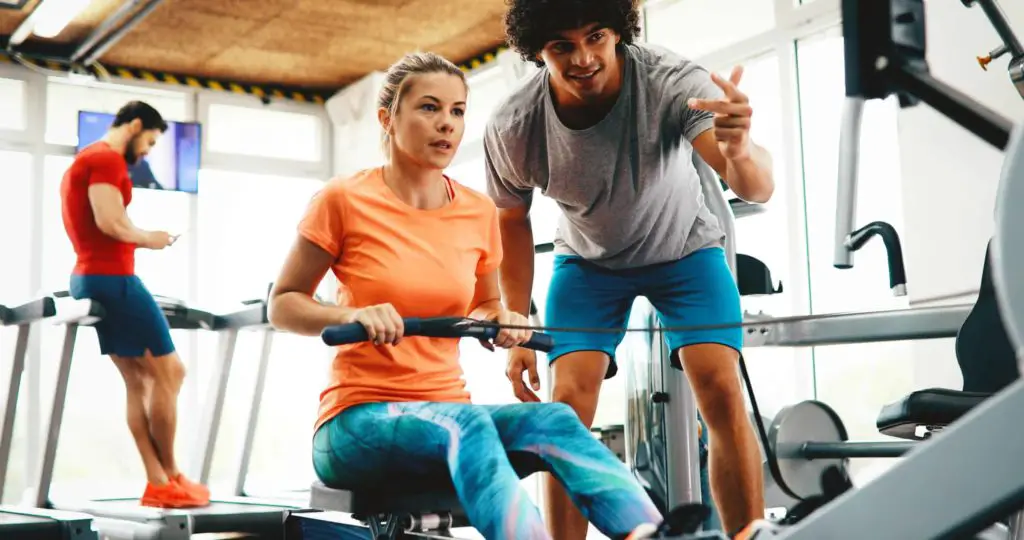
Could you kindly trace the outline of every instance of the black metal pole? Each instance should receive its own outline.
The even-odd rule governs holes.
[[[896,442],[807,442],[800,446],[799,455],[809,460],[816,459],[869,458],[895,458],[900,457],[922,443],[910,441],[898,441]]]
[[[963,127],[999,149],[1004,151],[1014,124],[998,113],[927,73],[902,65],[892,70],[890,75],[898,88],[918,98]]]

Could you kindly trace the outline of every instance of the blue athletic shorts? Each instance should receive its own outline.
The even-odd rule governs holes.
[[[667,327],[715,325],[743,322],[738,289],[722,248],[714,247],[699,250],[679,260],[631,269],[609,270],[575,256],[556,256],[546,303],[546,327],[618,329],[626,327],[632,305],[638,296],[645,296],[657,311],[661,324]],[[611,378],[617,371],[614,352],[624,337],[624,333],[577,333],[552,331],[556,347],[547,355],[551,363],[567,353],[589,350],[605,352],[612,360],[606,377]],[[678,364],[677,350],[683,346],[705,343],[717,343],[742,351],[743,331],[739,326],[733,328],[664,332],[674,364]]]
[[[147,349],[154,356],[164,356],[175,351],[166,317],[152,295],[137,276],[89,275],[73,274],[70,281],[70,293],[74,298],[94,300],[103,306],[106,314],[95,326],[102,354],[126,357],[142,357]]]

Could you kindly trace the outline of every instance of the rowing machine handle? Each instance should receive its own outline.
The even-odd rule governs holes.
[[[320,335],[325,344],[332,346],[356,343],[368,341],[369,337],[365,327],[359,323],[350,323],[326,327]],[[488,326],[470,326],[462,330],[456,330],[454,326],[449,337],[474,337],[480,339],[493,339],[498,335],[499,328]],[[530,340],[522,344],[521,347],[549,353],[553,348],[554,342],[552,336],[534,331]],[[404,318],[404,335],[409,336],[422,335],[423,318]]]

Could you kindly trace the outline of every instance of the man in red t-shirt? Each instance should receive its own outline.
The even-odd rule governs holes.
[[[95,325],[102,354],[109,355],[123,376],[126,386],[128,424],[143,461],[148,482],[141,500],[142,505],[171,508],[204,506],[210,502],[208,489],[186,479],[178,469],[174,455],[177,397],[185,375],[184,366],[175,349],[166,317],[134,270],[134,251],[137,247],[163,249],[173,244],[176,238],[165,231],[148,231],[137,228],[128,217],[126,209],[132,198],[132,182],[127,168],[147,155],[167,127],[159,112],[146,103],[134,101],[125,105],[117,114],[110,129],[102,139],[82,150],[64,176],[61,185],[62,215],[64,225],[77,256],[70,283],[72,297],[93,299],[103,306],[106,313],[102,321]]]

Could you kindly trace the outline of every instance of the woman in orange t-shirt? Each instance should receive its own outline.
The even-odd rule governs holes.
[[[379,97],[379,114],[388,161],[384,166],[330,181],[312,200],[272,294],[269,319],[276,328],[304,335],[319,335],[326,326],[358,322],[366,328],[370,341],[338,347],[315,427],[313,464],[319,479],[330,487],[352,489],[440,474],[450,475],[470,522],[488,538],[548,538],[539,512],[522,489],[506,453],[519,452],[539,457],[550,472],[562,482],[584,515],[609,538],[634,537],[662,520],[658,510],[627,469],[608,448],[595,439],[569,407],[559,403],[520,403],[496,406],[473,405],[466,390],[458,354],[458,340],[403,335],[403,317],[440,317],[467,316],[513,326],[528,324],[523,315],[507,310],[501,302],[496,272],[502,257],[496,208],[489,198],[448,179],[442,171],[449,165],[462,139],[468,88],[461,70],[446,60],[430,53],[408,55],[389,69]],[[311,295],[329,269],[341,282],[340,306],[319,305]],[[509,349],[530,340],[530,331],[505,329],[494,339],[494,345]]]

